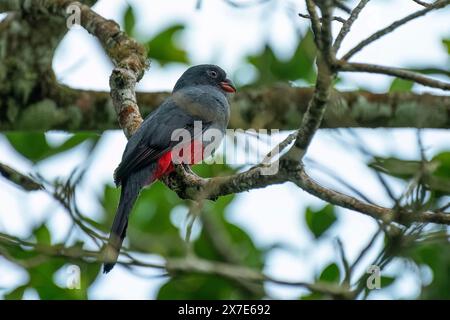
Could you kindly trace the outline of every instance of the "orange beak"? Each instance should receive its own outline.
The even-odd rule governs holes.
[[[236,91],[236,89],[231,80],[227,79],[225,79],[225,81],[220,82],[220,87],[225,91],[231,93],[235,93]]]

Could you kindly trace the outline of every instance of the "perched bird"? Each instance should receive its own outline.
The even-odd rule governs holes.
[[[174,152],[181,142],[173,137],[174,132],[181,129],[190,134],[191,152],[197,151],[200,144],[201,155],[189,155],[190,159],[194,157],[197,162],[203,158],[203,151],[206,145],[201,136],[207,130],[215,130],[221,133],[223,138],[229,120],[230,112],[228,93],[234,93],[236,89],[231,81],[227,79],[225,71],[218,66],[205,64],[192,67],[185,71],[176,83],[171,95],[154,111],[146,118],[140,127],[130,138],[125,149],[122,160],[114,174],[115,184],[122,187],[120,199],[115,218],[111,230],[108,244],[104,250],[104,273],[108,273],[115,265],[125,236],[128,223],[129,215],[141,189],[152,182],[173,171]],[[195,130],[195,125],[200,122],[202,128],[199,136],[198,130]]]

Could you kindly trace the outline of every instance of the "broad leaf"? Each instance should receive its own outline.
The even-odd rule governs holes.
[[[311,231],[315,238],[319,238],[334,224],[337,219],[334,207],[331,205],[327,205],[322,208],[323,209],[315,210],[309,207],[306,209],[305,216],[306,222],[309,229]]]

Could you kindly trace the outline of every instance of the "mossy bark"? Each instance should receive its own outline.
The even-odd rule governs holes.
[[[0,131],[31,130],[100,131],[119,128],[119,122],[109,92],[97,92],[72,89],[57,83],[52,67],[52,61],[55,50],[67,31],[66,22],[62,15],[48,14],[47,10],[57,10],[51,7],[44,10],[46,4],[44,0],[34,1],[28,10],[23,8],[31,1],[0,1],[0,10],[5,9],[6,3],[15,3],[20,10],[9,14],[0,24]],[[330,103],[325,114],[321,128],[361,127],[365,128],[390,127],[450,128],[450,97],[425,94],[421,95],[410,93],[373,94],[368,92],[332,92]],[[282,84],[269,87],[244,89],[233,98],[230,127],[248,129],[297,129],[313,93],[313,88],[295,88]],[[127,41],[119,41],[116,34],[114,43],[105,39],[100,39],[108,52],[129,69],[140,71],[143,66],[137,66],[133,61],[144,63],[138,59],[122,61],[121,48],[131,49],[135,45]],[[143,117],[156,108],[169,93],[137,93],[137,101]],[[89,25],[93,32],[109,34],[114,31],[114,24],[109,25],[111,30],[97,30],[94,23]],[[81,1],[86,4],[92,4],[96,1]],[[143,54],[136,52],[138,58]]]

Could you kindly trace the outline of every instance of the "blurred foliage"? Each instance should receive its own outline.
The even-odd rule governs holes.
[[[133,37],[134,35],[134,31],[136,22],[134,10],[132,6],[128,6],[124,14],[124,19],[123,23],[125,32],[130,36]]]
[[[131,215],[126,245],[135,252],[158,254],[166,258],[186,256],[186,244],[182,238],[182,230],[172,222],[174,208],[187,208],[188,202],[180,199],[175,193],[159,181],[150,187],[142,191]],[[41,299],[88,299],[88,289],[99,275],[100,265],[72,261],[81,268],[81,290],[72,290],[61,287],[55,282],[55,275],[65,270],[71,263],[70,259],[46,257],[35,251],[22,246],[6,246],[8,256],[27,272],[29,280],[4,295],[8,299],[21,299],[26,290],[33,288]],[[263,298],[263,291],[256,295],[231,281],[214,276],[182,274],[173,276],[161,289],[157,297],[163,299],[168,297],[205,298]],[[255,246],[250,236],[242,229],[225,218],[226,209],[235,196],[221,197],[218,201],[205,203],[204,211],[218,228],[223,228],[224,235],[230,242],[230,250],[235,253],[234,258],[244,265],[262,270],[264,262],[264,252]],[[45,134],[31,133],[13,133],[5,135],[11,145],[19,154],[35,163],[46,160],[53,156],[69,151],[83,143],[89,143],[93,149],[98,141],[98,136],[83,133],[72,135],[56,146],[48,142]],[[99,200],[104,212],[98,219],[83,217],[84,221],[104,232],[108,232],[113,220],[121,190],[106,184]],[[210,235],[203,229],[193,243],[193,250],[199,257],[217,261],[229,261],[211,243]],[[72,245],[54,243],[45,222],[33,229],[29,240],[43,246],[61,247],[65,245],[69,251],[85,248],[85,243],[78,241]],[[230,174],[235,171],[226,165],[197,165],[192,168],[198,174],[206,177]],[[186,286],[185,283],[195,283],[195,286]]]
[[[443,39],[442,42],[447,51],[447,52],[450,56],[450,38],[448,39]]]
[[[183,63],[188,64],[189,62],[187,52],[183,49],[179,47],[176,41],[176,37],[179,33],[183,31],[185,27],[182,25],[177,24],[169,27],[163,30],[151,39],[145,43],[149,54],[149,58],[157,60],[161,65],[173,62]]]
[[[92,148],[98,140],[100,136],[90,133],[78,133],[73,135],[61,144],[57,146],[51,146],[47,140],[44,133],[13,132],[5,134],[6,138],[14,149],[25,158],[35,163],[69,150],[85,142],[90,144]]]
[[[179,235],[179,230],[170,222],[170,216],[172,209],[183,203],[173,191],[164,186],[160,181],[150,187],[143,190],[136,203],[133,209],[129,223],[127,235],[130,248],[145,253],[156,253],[166,257],[175,256],[181,256],[184,252],[184,245]],[[114,218],[120,194],[120,190],[107,185],[105,188],[104,196],[101,202],[104,209],[104,214],[100,221],[104,231],[108,232]]]
[[[177,41],[177,36],[185,29],[185,25],[178,24],[172,25],[162,30],[151,38],[142,38],[136,31],[136,22],[135,13],[132,6],[128,6],[124,14],[123,21],[124,29],[127,34],[143,43],[147,49],[148,54],[148,58],[158,61],[162,65],[169,63],[179,63],[188,64],[189,60],[186,51],[180,47]]]
[[[420,208],[432,210],[438,209],[442,203],[449,203],[450,187],[450,152],[441,152],[432,157],[429,161],[405,160],[392,157],[386,158],[376,157],[369,163],[370,167],[384,174],[400,179],[413,186],[412,199],[408,200],[413,209]],[[431,281],[422,285],[421,293],[418,298],[423,299],[449,299],[450,273],[450,252],[449,231],[448,227],[431,226],[407,246],[406,238],[402,237],[389,241],[391,246],[393,242],[397,242],[397,247],[402,249],[394,253],[417,265],[419,275],[425,269],[431,270],[432,276]],[[393,284],[397,276],[382,278],[382,287]]]
[[[369,164],[369,166],[376,170],[395,177],[405,180],[411,180],[416,178],[420,178],[421,182],[426,189],[435,193],[436,196],[450,195],[450,152],[443,152],[433,157],[430,161],[422,163],[421,161],[403,160],[395,158],[387,158],[375,157]]]
[[[321,273],[318,280],[322,282],[338,283],[340,279],[340,271],[338,266],[336,263],[332,263],[327,266],[324,269]]]
[[[220,299],[235,299],[252,298],[247,296],[240,290],[236,288],[236,284],[230,280],[210,275],[201,275],[191,274],[193,275],[180,276],[176,276],[160,288],[157,298],[166,300],[173,299],[201,299],[205,300]]]
[[[21,266],[26,272],[28,277],[27,281],[5,295],[5,299],[22,299],[23,295],[27,289],[34,289],[37,293],[40,299],[88,299],[88,290],[97,277],[100,271],[100,264],[75,261],[70,261],[70,259],[58,258],[49,258],[41,253],[37,250],[32,250],[25,247],[19,247],[12,245],[2,245],[8,251],[8,256]],[[71,263],[76,264],[80,269],[80,289],[75,290],[61,287],[56,282],[54,277],[57,272],[61,271],[68,276],[67,268]],[[42,224],[33,230],[28,240],[33,240],[42,251],[45,248],[51,246],[55,248],[59,246],[63,247],[64,243],[53,243],[51,235],[46,225]],[[84,246],[82,242],[78,242],[73,245],[68,247],[67,251],[80,249]],[[69,277],[64,278],[69,279]]]
[[[389,87],[389,92],[407,92],[411,91],[414,85],[414,82],[398,78],[395,78],[392,82],[390,88]]]
[[[139,254],[155,254],[168,258],[185,256],[188,252],[188,246],[183,239],[183,224],[174,223],[176,211],[188,212],[190,203],[178,198],[177,194],[158,182],[142,191],[131,215],[125,246]],[[88,289],[100,277],[100,264],[68,260],[67,259],[47,257],[25,245],[18,246],[1,244],[0,249],[5,250],[9,259],[25,272],[27,277],[23,283],[4,294],[4,299],[22,299],[26,290],[33,289],[41,299],[89,299]],[[259,248],[245,230],[228,220],[226,213],[236,196],[231,195],[214,202],[206,201],[202,212],[204,224],[192,240],[192,250],[199,257],[213,261],[226,262],[246,266],[259,271],[263,270],[268,249]],[[312,85],[316,78],[315,60],[316,54],[312,33],[309,31],[299,37],[292,54],[287,60],[276,55],[273,44],[266,42],[261,52],[244,57],[245,62],[256,68],[257,76],[250,85],[259,86],[280,82],[301,81]],[[427,206],[436,205],[450,194],[450,152],[443,152],[424,163],[414,160],[374,157],[369,166],[374,169],[408,183],[420,176],[420,184],[429,194]],[[241,283],[212,275],[190,274],[171,274],[170,279],[162,286],[157,294],[158,299],[258,299],[266,296],[263,287],[253,292]],[[422,268],[431,270],[432,278],[423,286],[419,298],[430,299],[450,299],[450,247],[447,228],[437,231],[433,228],[430,232],[434,232],[439,240],[416,242],[399,253],[399,259],[405,259]],[[50,144],[44,133],[9,133],[4,135],[16,152],[34,164],[44,161],[85,144],[91,155],[100,137],[90,133],[76,133],[58,145]],[[130,5],[124,13],[122,24],[127,34],[137,39],[147,47],[150,58],[163,65],[170,63],[189,63],[188,54],[178,42],[178,37],[186,28],[181,24],[168,26],[151,37],[143,37],[138,33],[136,14]],[[298,216],[303,218],[316,244],[330,240],[327,236],[339,219],[334,206],[327,204],[320,208],[308,208]],[[106,184],[98,200],[103,212],[97,217],[83,217],[84,221],[101,231],[108,233],[114,217],[121,190]],[[87,248],[87,240],[78,239],[72,244],[55,242],[45,221],[31,230],[29,237],[25,240],[37,243],[40,249],[66,247],[66,250],[80,251]],[[335,261],[319,268],[313,280],[317,283],[339,284],[344,278],[343,268]],[[73,263],[81,267],[81,290],[70,290],[63,287],[57,276]],[[193,168],[196,173],[205,177],[231,174],[236,170],[224,165],[198,165]],[[392,92],[412,91],[413,83],[400,79],[394,79],[388,90]],[[400,274],[380,277],[382,288],[393,286]],[[321,299],[330,298],[322,294],[313,292],[299,297],[303,299]],[[446,69],[422,68],[420,72],[446,74]],[[443,39],[444,47],[450,55],[450,39]],[[217,240],[225,245],[226,251],[216,245]],[[244,213],[253,208],[240,208]]]
[[[424,285],[420,294],[419,298],[424,299],[450,299],[450,244],[448,236],[448,231],[442,230],[440,233],[442,237],[440,241],[425,242],[418,246],[411,248],[406,255],[421,267],[426,267],[430,269],[432,273],[432,278],[431,282]]]
[[[297,45],[291,58],[287,60],[280,59],[274,52],[270,44],[266,43],[263,51],[258,54],[249,56],[246,58],[248,62],[256,68],[258,72],[258,76],[252,84],[253,85],[267,85],[275,82],[303,80],[310,84],[314,83],[316,76],[315,64],[316,50],[312,32],[309,30],[304,36],[299,38]]]

